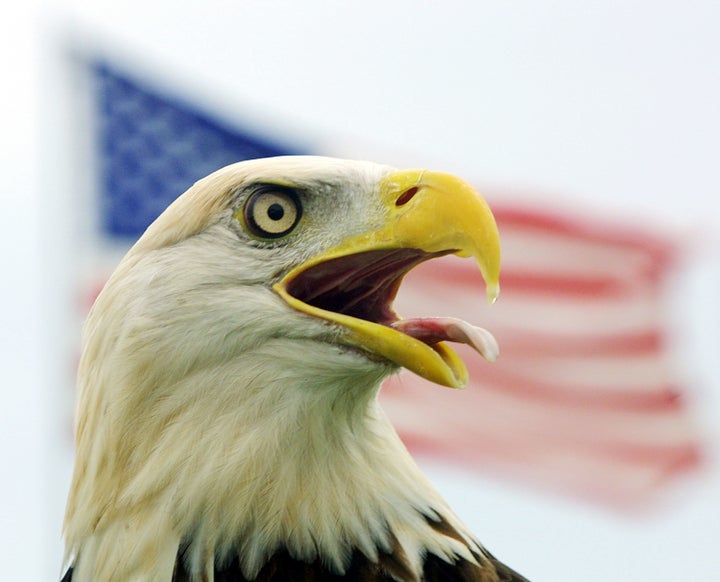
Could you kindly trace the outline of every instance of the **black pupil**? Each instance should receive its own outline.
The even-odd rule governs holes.
[[[273,203],[268,207],[267,214],[270,219],[274,221],[277,221],[282,219],[285,213],[285,211],[282,205],[278,203]]]

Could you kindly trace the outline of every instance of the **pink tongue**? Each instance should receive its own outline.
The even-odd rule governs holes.
[[[473,348],[489,361],[494,362],[499,354],[499,347],[493,335],[488,331],[482,328],[474,326],[460,319],[445,317],[435,318],[412,318],[395,322],[390,326],[395,329],[428,344],[432,344],[442,341],[450,341],[467,344]]]

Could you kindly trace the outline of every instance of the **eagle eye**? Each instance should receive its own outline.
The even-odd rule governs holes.
[[[296,193],[290,189],[274,186],[261,188],[252,193],[246,201],[243,212],[244,221],[247,229],[253,236],[268,239],[280,238],[290,233],[296,226],[302,215],[302,206]]]

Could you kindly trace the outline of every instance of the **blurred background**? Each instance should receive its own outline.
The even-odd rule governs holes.
[[[461,315],[494,331],[503,352],[497,366],[471,365],[473,381],[465,392],[451,393],[404,375],[387,385],[383,400],[405,440],[453,507],[495,554],[535,581],[635,581],[720,580],[716,550],[720,534],[720,237],[720,39],[720,6],[716,2],[586,1],[513,2],[247,1],[30,1],[4,3],[1,12],[2,104],[0,214],[2,239],[0,453],[5,471],[0,483],[0,560],[5,580],[58,580],[62,561],[61,522],[72,465],[73,380],[82,318],[107,275],[149,220],[200,176],[237,158],[288,153],[315,153],[451,171],[477,184],[496,211],[505,247],[504,293],[496,306],[487,310],[463,267],[446,261],[440,286],[430,270],[415,272],[399,300],[408,312]]]

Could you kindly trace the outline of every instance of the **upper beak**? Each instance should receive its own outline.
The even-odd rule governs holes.
[[[500,247],[498,230],[492,213],[482,196],[466,182],[449,174],[422,170],[404,170],[389,174],[380,182],[378,196],[385,215],[384,223],[378,228],[347,239],[339,245],[291,270],[273,289],[293,307],[309,314],[335,322],[347,328],[349,332],[344,341],[390,360],[434,382],[453,387],[462,387],[467,381],[467,370],[461,359],[443,341],[429,345],[387,325],[317,307],[301,300],[291,294],[288,287],[304,273],[330,261],[370,251],[391,251],[395,249],[410,249],[422,252],[426,258],[450,253],[474,258],[485,280],[488,299],[493,303],[499,292]],[[407,269],[397,274],[398,282]]]

